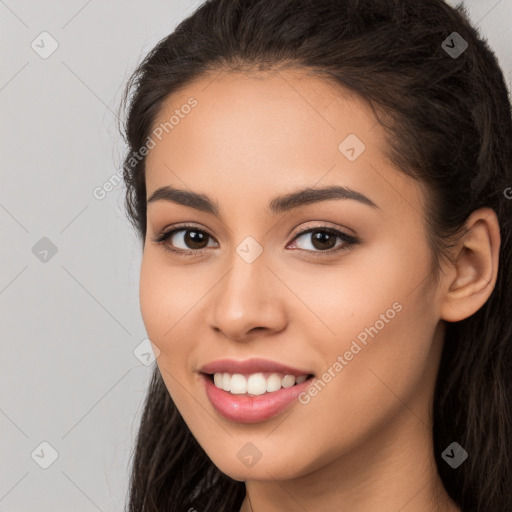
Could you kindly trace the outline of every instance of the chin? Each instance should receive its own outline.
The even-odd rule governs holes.
[[[211,459],[219,470],[231,478],[237,481],[246,481],[250,480],[257,481],[277,481],[293,479],[306,475],[310,472],[309,465],[298,466],[296,458],[292,456],[288,459],[281,459],[277,461],[270,456],[265,459],[263,454],[261,458],[251,465],[244,468],[244,462],[240,461],[237,456],[234,460],[223,457],[220,459]]]

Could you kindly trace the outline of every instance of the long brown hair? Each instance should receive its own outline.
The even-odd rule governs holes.
[[[403,172],[424,184],[429,195],[426,215],[434,268],[473,210],[486,206],[495,210],[500,224],[501,242],[497,283],[489,299],[475,314],[460,322],[448,323],[434,398],[433,448],[438,470],[447,491],[464,512],[512,512],[512,282],[511,247],[512,192],[512,128],[510,99],[498,61],[487,43],[471,25],[463,6],[453,8],[438,0],[208,0],[151,50],[129,80],[121,107],[127,111],[123,132],[128,148],[123,168],[127,215],[144,243],[146,232],[145,160],[138,151],[145,145],[164,99],[207,72],[293,67],[313,71],[358,94],[383,115],[381,121],[388,136],[389,158]],[[155,367],[147,395],[133,455],[127,512],[238,511],[245,495],[245,484],[227,477],[211,462],[182,419]],[[469,458],[455,470],[441,459],[442,451],[455,440],[469,453]]]

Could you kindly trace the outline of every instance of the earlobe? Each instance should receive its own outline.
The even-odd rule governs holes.
[[[454,322],[467,318],[480,309],[485,303],[494,289],[497,277],[499,259],[500,235],[498,218],[493,209],[485,207],[474,211],[468,218],[466,222],[467,233],[459,240],[455,251],[451,271],[447,273],[446,289],[443,300],[441,311],[441,318],[447,321]]]

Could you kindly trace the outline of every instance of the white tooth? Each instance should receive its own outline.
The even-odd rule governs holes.
[[[247,394],[256,396],[261,395],[267,392],[275,392],[282,388],[288,388],[301,383],[307,379],[306,375],[296,377],[293,375],[286,375],[282,378],[282,374],[273,373],[266,379],[262,373],[251,374],[247,377],[241,374],[219,373],[213,373],[213,379],[217,388],[236,394]]]
[[[223,374],[221,373],[214,373],[214,382],[217,388],[223,389]]]
[[[277,373],[273,373],[267,378],[266,383],[266,390],[267,392],[271,392],[278,391],[281,387],[281,383],[282,379],[281,378]]]
[[[283,388],[287,388],[292,387],[295,383],[295,376],[293,375],[286,375],[283,379],[281,384]]]
[[[249,376],[247,383],[247,393],[254,395],[260,395],[266,392],[266,380],[262,373],[257,373]]]
[[[229,392],[231,388],[231,375],[228,373],[223,373],[222,376],[222,389]]]
[[[243,375],[239,374],[233,374],[231,378],[231,388],[230,392],[233,394],[243,394],[247,393],[247,381],[245,377]]]

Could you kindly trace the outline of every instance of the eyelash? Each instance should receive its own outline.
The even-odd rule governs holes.
[[[294,236],[291,242],[295,241],[300,236],[312,232],[326,232],[340,238],[345,243],[336,248],[322,251],[318,250],[314,251],[305,249],[295,249],[297,250],[304,251],[316,257],[321,257],[324,255],[331,255],[340,251],[347,250],[352,246],[360,243],[359,239],[334,228],[322,225],[309,228],[304,228],[298,231]],[[165,242],[176,233],[182,231],[193,231],[201,233],[213,238],[208,232],[195,226],[186,224],[173,227],[172,229],[164,230],[152,238],[152,241],[157,244],[161,244],[166,251],[186,257],[199,257],[207,248],[186,251],[182,249],[174,249],[170,247]]]

